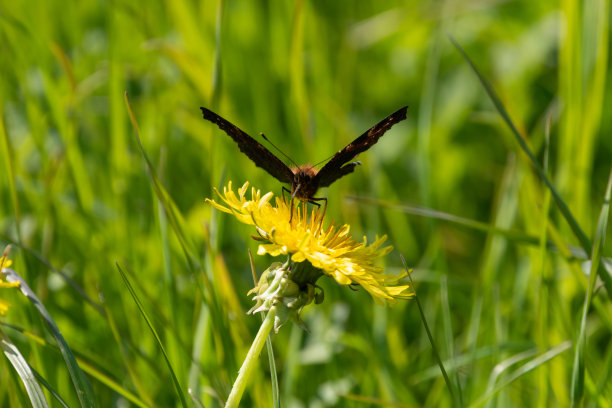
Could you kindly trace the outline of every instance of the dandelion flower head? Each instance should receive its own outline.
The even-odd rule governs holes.
[[[384,274],[382,268],[375,265],[376,260],[391,252],[392,246],[382,247],[387,236],[377,237],[373,243],[368,245],[365,236],[362,242],[357,242],[350,236],[350,225],[323,227],[323,217],[320,210],[313,210],[310,216],[298,206],[291,218],[291,209],[286,200],[276,197],[274,206],[270,202],[274,196],[271,192],[262,196],[259,190],[251,188],[251,199],[247,199],[248,182],[238,189],[237,194],[233,191],[230,181],[221,194],[217,192],[223,203],[207,200],[212,205],[221,211],[232,214],[241,222],[255,226],[262,242],[257,250],[259,255],[268,254],[273,256],[288,255],[292,262],[299,263],[307,261],[326,275],[332,277],[341,285],[360,285],[380,304],[393,304],[398,300],[412,297],[413,293],[409,285],[398,283],[407,276],[406,270],[395,276]]]

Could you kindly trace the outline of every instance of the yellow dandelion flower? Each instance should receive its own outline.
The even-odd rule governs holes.
[[[323,217],[320,211],[313,210],[310,216],[298,206],[292,219],[291,210],[286,200],[277,197],[273,206],[270,202],[274,196],[271,192],[262,196],[259,190],[251,188],[251,200],[247,199],[248,181],[235,194],[230,181],[219,196],[224,204],[206,199],[210,204],[221,211],[232,214],[241,222],[255,226],[261,238],[266,242],[259,245],[258,255],[269,254],[273,256],[288,255],[293,263],[307,262],[324,274],[334,278],[341,285],[360,285],[380,304],[393,304],[399,299],[411,298],[414,294],[409,285],[398,282],[408,275],[404,270],[399,276],[384,275],[382,268],[375,265],[376,260],[389,253],[393,247],[381,247],[387,236],[378,237],[369,246],[365,237],[361,243],[354,240],[350,235],[350,225],[338,227],[333,225],[323,229]]]
[[[11,288],[19,286],[19,282],[7,282],[3,279],[0,278],[0,288]],[[9,303],[1,299],[0,300],[0,316],[4,316],[8,310],[10,305]],[[5,268],[9,267],[12,263],[12,261],[7,259],[5,255],[0,258],[0,272]]]

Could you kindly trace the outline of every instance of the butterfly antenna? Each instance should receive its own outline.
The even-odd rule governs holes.
[[[292,159],[279,148],[270,141],[264,134],[260,132],[260,136],[265,140],[279,153],[288,160],[296,167],[300,167]]]
[[[333,154],[331,155],[325,159],[319,162],[318,162],[311,167],[318,167],[318,166],[329,161],[329,160],[335,156],[335,154]]]

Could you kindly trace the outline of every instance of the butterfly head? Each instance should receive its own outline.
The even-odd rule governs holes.
[[[318,170],[310,165],[304,165],[293,169],[292,170],[294,174],[291,190],[292,188],[292,195],[301,200],[306,201],[310,201],[313,197],[318,189],[318,183],[316,177]]]

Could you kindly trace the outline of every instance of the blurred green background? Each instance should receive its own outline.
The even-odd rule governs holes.
[[[280,184],[248,160],[227,136],[201,117],[199,106],[208,107],[255,137],[260,130],[298,163],[319,163],[398,107],[409,105],[408,117],[361,157],[363,166],[320,193],[329,199],[328,219],[350,224],[355,239],[387,234],[395,250],[385,259],[389,274],[401,270],[400,253],[406,257],[436,345],[453,384],[450,390],[438,368],[415,301],[401,301],[393,308],[378,307],[363,290],[355,292],[322,278],[326,302],[305,308],[303,316],[310,333],[288,324],[273,339],[283,407],[406,406],[563,406],[571,404],[570,385],[581,321],[587,324],[583,397],[573,399],[587,406],[610,406],[612,308],[607,291],[598,283],[586,320],[581,320],[591,254],[585,254],[545,187],[465,60],[449,41],[448,32],[461,44],[493,87],[587,237],[593,242],[612,160],[609,45],[609,1],[326,1],[238,1],[99,2],[17,1],[0,4],[0,102],[2,149],[0,242],[12,245],[13,266],[39,296],[88,375],[100,406],[180,406],[161,352],[119,274],[116,264],[127,274],[161,338],[186,399],[189,387],[208,408],[222,405],[261,320],[244,314],[253,304],[245,293],[253,286],[247,250],[257,251],[252,229],[203,203],[229,180],[280,194]],[[70,407],[79,404],[65,365],[41,318],[17,291],[3,290],[0,295],[13,304],[1,326],[33,366]],[[0,406],[24,406],[28,397],[7,359],[0,364]],[[266,354],[247,389],[242,406],[273,406]],[[126,91],[141,130],[142,143],[168,196],[160,201],[147,170],[123,99]],[[256,257],[255,265],[260,273],[273,259]],[[464,224],[443,219],[443,213],[465,218]]]

